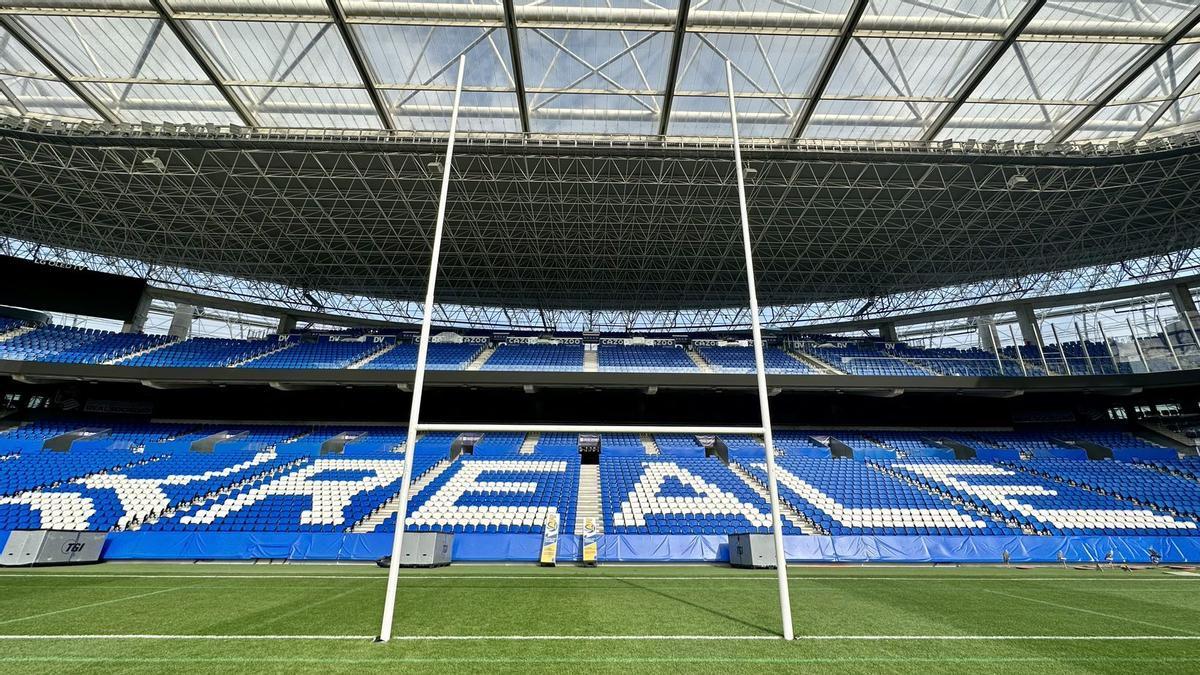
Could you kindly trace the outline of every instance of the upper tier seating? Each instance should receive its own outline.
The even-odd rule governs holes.
[[[427,352],[426,369],[431,370],[463,370],[478,356],[485,346],[479,343],[429,343]],[[415,370],[416,365],[418,344],[399,344],[392,349],[363,365],[363,370]]]
[[[168,336],[153,336],[134,333],[116,333],[91,329],[75,328],[51,325],[45,325],[33,330],[0,342],[0,359],[65,363],[98,364],[175,340]]]
[[[929,376],[931,373],[894,356],[881,343],[851,343],[801,343],[803,351],[831,365],[843,373],[857,375],[903,376]]]
[[[184,341],[173,343],[165,347],[127,359],[120,365],[156,367],[225,367],[250,359],[277,348],[280,344],[277,339],[244,340],[219,338],[196,337]]]
[[[1080,343],[1075,341],[1056,345],[1043,345],[1040,351],[1036,344],[1022,344],[1018,353],[1012,346],[1003,347],[1002,354],[1011,359],[1022,359],[1031,375],[1044,374],[1045,370],[1042,366],[1043,355],[1050,373],[1062,375],[1070,374],[1074,375],[1131,373],[1132,369],[1129,363],[1119,361],[1114,365],[1113,354],[1106,344],[1094,342]]]
[[[583,371],[583,344],[514,344],[502,343],[482,366],[482,370],[536,371]]]
[[[995,354],[976,347],[968,349],[944,348],[919,348],[897,343],[891,352],[925,369],[939,374],[955,376],[1025,376],[1018,362],[1005,358],[997,359]]]
[[[1058,535],[1093,535],[1114,534],[1131,535],[1198,534],[1196,523],[1164,514],[1117,499],[999,466],[973,461],[948,462],[940,460],[908,459],[878,462],[882,466],[939,491],[951,498],[992,512],[1012,526],[1028,532]]]
[[[671,346],[620,345],[600,344],[597,349],[599,370],[603,372],[679,372],[698,371],[699,369],[682,347]]]
[[[27,325],[24,321],[17,319],[6,317],[0,317],[0,335],[23,327]]]
[[[715,372],[751,373],[756,371],[756,365],[753,347],[729,346],[720,347],[701,347],[696,350]],[[764,367],[768,373],[801,375],[818,374],[812,367],[778,348],[769,347],[763,349]]]
[[[971,513],[936,496],[884,474],[861,462],[847,459],[825,459],[785,456],[777,460],[777,479],[781,499],[831,535],[915,535],[1018,534],[1016,530]],[[767,480],[765,463],[757,462],[748,466],[748,470],[765,486]]]
[[[693,457],[672,457],[668,459],[627,457],[608,457],[602,453],[600,460],[601,493],[606,533],[625,534],[701,534],[768,533],[771,523],[769,505],[744,480],[715,458]],[[790,534],[801,533],[794,524],[784,519],[784,531]]]
[[[322,339],[317,341],[295,341],[293,345],[285,349],[265,355],[242,364],[240,368],[285,368],[338,369],[345,368],[371,354],[386,348],[386,343],[370,341],[334,341]]]

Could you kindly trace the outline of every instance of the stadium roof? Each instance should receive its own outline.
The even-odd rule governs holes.
[[[722,137],[728,134],[723,68],[725,58],[733,62],[743,132],[747,137],[912,140],[966,139],[1052,142],[1136,138],[1175,130],[1200,116],[1200,4],[1183,0],[498,0],[463,1],[305,0],[19,0],[0,8],[0,109],[23,114],[130,123],[204,123],[257,127],[446,130],[458,54],[468,55],[462,128],[472,133],[595,134],[625,136]]]

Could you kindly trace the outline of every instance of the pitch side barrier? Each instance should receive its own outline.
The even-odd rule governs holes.
[[[1001,563],[1007,553],[1011,563],[1106,562],[1111,552],[1112,563],[1150,563],[1156,553],[1163,563],[1200,563],[1200,537],[1188,536],[785,536],[785,549],[788,562],[815,563]],[[232,560],[283,559],[297,561],[373,561],[390,553],[391,534],[305,533],[153,532],[110,532],[102,556],[107,560]],[[599,537],[599,562],[675,563],[686,562],[728,562],[727,535],[636,535],[606,534]],[[537,562],[541,551],[541,534],[481,534],[455,534],[452,554],[454,562]],[[564,536],[559,539],[557,559],[562,562],[580,561],[579,536]],[[9,533],[0,533],[1,544]]]

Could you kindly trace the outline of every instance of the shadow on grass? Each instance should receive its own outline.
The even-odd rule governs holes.
[[[625,578],[618,580],[624,585],[653,594],[665,599],[680,603],[708,614],[772,635],[778,634],[778,631],[771,628],[747,621],[708,606],[703,605],[682,597],[655,589],[629,579]]]

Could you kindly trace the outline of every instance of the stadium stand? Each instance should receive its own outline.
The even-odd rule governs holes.
[[[430,343],[427,353],[426,368],[430,370],[462,370],[483,351],[485,345],[476,343],[445,344],[441,343]],[[415,370],[417,356],[417,344],[399,344],[362,366],[363,370]]]
[[[397,451],[407,436],[403,427],[272,424],[112,423],[102,419],[79,418],[26,423],[0,433],[0,530],[49,527],[76,531],[345,533],[377,513],[375,532],[394,531],[395,517],[383,509],[395,498],[407,455]],[[811,532],[843,536],[1195,535],[1200,514],[1200,459],[1089,460],[1063,441],[1089,442],[1132,453],[1165,450],[1128,432],[1101,427],[1040,426],[1018,431],[834,430],[777,432],[779,483],[787,533]],[[647,456],[642,439],[632,433],[603,435],[598,482],[606,533],[636,535],[720,535],[739,532],[766,532],[769,525],[763,445],[753,436],[722,436],[731,458],[730,467],[710,456],[691,434],[657,434],[653,440],[661,455]],[[461,533],[536,534],[552,514],[565,534],[574,528],[580,469],[577,434],[541,433],[528,452],[523,433],[487,433],[467,455],[448,460],[455,432],[423,434],[414,452],[414,479],[421,489],[413,496],[408,524],[413,530]],[[1012,452],[991,461],[956,461],[936,439],[952,440],[976,449]],[[93,430],[63,453],[42,449],[46,439],[83,429]],[[340,456],[321,455],[322,442],[340,433],[353,437]],[[191,450],[193,442],[220,432],[230,437],[205,453]],[[833,459],[825,442],[845,444],[856,457]]]
[[[874,342],[852,343],[809,343],[805,342],[800,344],[802,351],[830,365],[839,371],[847,374],[891,376],[928,376],[932,373],[895,356],[884,344]]]
[[[321,339],[314,341],[292,341],[292,346],[266,354],[241,364],[237,367],[246,368],[291,368],[342,369],[385,348],[386,343],[369,341],[335,341],[327,339]]]
[[[221,338],[196,337],[187,340],[173,343],[159,349],[124,360],[121,365],[153,367],[227,367],[254,358],[279,347],[279,341],[274,339],[245,340]]]
[[[729,346],[716,346],[714,347],[700,347],[696,350],[706,362],[716,371],[723,372],[750,373],[755,371],[755,359],[752,347]],[[763,352],[764,362],[767,372],[777,374],[790,374],[805,375],[819,373],[812,367],[778,348],[765,348]]]
[[[501,343],[483,366],[482,370],[549,371],[583,371],[583,344],[517,344]]]
[[[621,534],[721,534],[748,532],[767,533],[770,526],[770,509],[766,501],[735,473],[715,458],[674,456],[669,459],[647,459],[631,457],[608,457],[602,454],[600,460],[601,492],[606,532]],[[798,534],[800,529],[785,518],[784,531],[790,534]]]
[[[623,372],[684,372],[697,371],[698,367],[690,358],[682,347],[675,346],[624,345],[600,344],[597,351],[600,371]]]
[[[1009,525],[1028,533],[1087,535],[1110,534],[1141,535],[1164,534],[1198,534],[1197,524],[1108,496],[991,464],[975,461],[946,462],[941,460],[912,459],[889,461],[870,460],[883,468],[937,491],[955,503],[965,503],[986,510]]]
[[[938,374],[956,376],[1023,376],[1020,364],[1004,357],[997,362],[996,355],[978,348],[963,349],[947,348],[919,348],[897,343],[892,349],[893,354],[919,366],[924,369]]]
[[[871,465],[848,459],[821,459],[785,456],[778,460],[780,498],[804,515],[824,532],[835,535],[855,534],[876,535],[980,535],[1015,534],[1015,530],[968,512],[934,495],[875,470]],[[758,462],[747,466],[750,473],[765,484],[767,477],[764,463]]]
[[[93,364],[101,363],[170,342],[174,339],[167,336],[154,336],[135,333],[116,333],[91,329],[44,325],[33,330],[0,342],[0,358],[9,360]]]
[[[1177,476],[1165,475],[1148,466],[1107,460],[1091,461],[1053,460],[1028,460],[1009,464],[1020,470],[1073,486],[1078,486],[1101,494],[1115,496],[1137,504],[1178,516],[1196,519],[1200,514],[1200,483]]]

